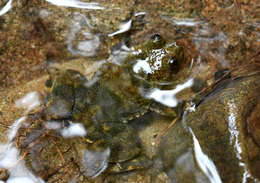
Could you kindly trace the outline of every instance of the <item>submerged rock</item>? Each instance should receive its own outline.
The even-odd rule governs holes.
[[[177,123],[162,140],[159,146],[158,156],[162,163],[162,167],[175,182],[228,182],[232,183],[241,182],[256,182],[260,180],[259,164],[260,150],[258,142],[258,131],[257,124],[258,114],[255,112],[258,110],[260,81],[259,83],[260,75],[256,75],[248,77],[242,77],[234,79],[228,79],[219,84],[217,88],[202,101],[195,111],[184,114],[182,122]],[[189,158],[192,154],[194,158]],[[185,176],[185,179],[180,178]]]

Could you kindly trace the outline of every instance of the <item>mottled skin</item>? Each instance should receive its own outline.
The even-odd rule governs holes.
[[[173,81],[175,75],[180,71],[180,67],[183,63],[184,59],[184,55],[183,50],[176,42],[167,42],[158,34],[154,34],[150,40],[141,45],[136,47],[134,54],[129,56],[124,63],[126,67],[128,67],[131,74],[139,79],[140,84],[143,85],[148,82],[150,86],[164,85]],[[149,64],[150,72],[145,71],[145,69],[140,69],[135,72],[132,66],[143,60],[148,66]]]

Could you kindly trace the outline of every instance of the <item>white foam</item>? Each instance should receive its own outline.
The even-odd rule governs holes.
[[[11,7],[12,3],[12,0],[9,0],[6,4],[1,10],[0,8],[0,16],[4,15],[6,13],[10,10],[12,6]]]
[[[169,107],[176,107],[178,103],[178,100],[175,95],[184,89],[192,86],[193,84],[193,79],[189,79],[188,81],[183,84],[177,85],[175,89],[171,90],[161,90],[157,88],[154,89],[145,97],[153,99],[158,102]]]
[[[18,108],[22,108],[26,109],[26,112],[29,112],[30,111],[41,104],[40,98],[37,92],[33,91],[35,92],[31,92],[27,94],[22,98],[18,100],[15,102],[15,106]]]
[[[69,125],[70,126],[61,130],[61,135],[65,138],[67,138],[79,136],[83,136],[87,135],[87,132],[83,125],[80,123],[73,123]]]
[[[91,3],[83,2],[75,0],[45,0],[48,2],[55,5],[59,6],[72,7],[76,8],[89,9],[100,10],[105,9],[97,3]]]

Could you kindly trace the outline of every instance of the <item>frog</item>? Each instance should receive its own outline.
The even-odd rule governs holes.
[[[126,102],[126,111],[125,115],[129,118],[122,121],[126,122],[151,111],[158,113],[161,115],[175,118],[180,112],[183,105],[180,105],[175,108],[171,108],[163,105],[150,99],[146,96],[148,92],[157,87],[161,89],[168,89],[173,87],[176,83],[172,81],[177,80],[177,74],[180,73],[182,67],[186,64],[184,61],[184,49],[174,41],[168,42],[161,36],[158,34],[154,34],[147,42],[135,47],[131,53],[120,63],[108,62],[103,65],[100,69],[99,81],[102,87],[110,88],[108,89],[120,98],[120,101]],[[133,109],[137,111],[132,111]]]
[[[45,102],[45,118],[48,120],[63,121],[77,121],[83,124],[86,129],[88,134],[86,138],[89,142],[88,149],[90,152],[95,151],[106,152],[107,147],[111,150],[109,161],[110,167],[107,172],[125,172],[144,168],[152,164],[143,152],[142,145],[138,136],[134,128],[129,123],[134,120],[142,123],[141,116],[150,112],[154,112],[167,116],[176,117],[178,112],[174,109],[163,106],[148,98],[146,98],[141,94],[143,89],[153,88],[152,87],[170,82],[175,74],[179,71],[179,67],[183,59],[183,49],[176,44],[176,42],[168,43],[159,35],[155,34],[148,42],[136,47],[134,51],[120,64],[109,62],[105,62],[94,75],[92,79],[88,79],[80,72],[72,69],[52,68],[48,68],[49,77],[45,84],[49,89]],[[153,72],[147,73],[143,70],[136,70],[136,66],[141,60],[145,60]],[[161,63],[158,67],[157,62]]]
[[[96,120],[120,121],[126,123],[143,115],[151,111],[159,113],[168,116],[176,117],[179,110],[163,106],[145,97],[145,91],[158,86],[166,87],[171,86],[173,78],[179,71],[184,58],[183,49],[175,42],[167,43],[159,34],[155,34],[150,40],[141,45],[136,47],[134,51],[120,64],[116,64],[112,62],[107,62],[102,65],[100,69],[96,72],[91,81],[88,81],[82,73],[68,69],[58,71],[52,68],[49,72],[49,78],[46,83],[51,88],[48,96],[46,100],[46,110],[50,117],[54,119],[72,118],[78,120],[90,118],[97,118]],[[144,66],[140,66],[141,62],[149,67],[149,72],[144,71]]]

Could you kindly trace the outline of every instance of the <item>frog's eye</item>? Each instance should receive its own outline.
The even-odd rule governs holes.
[[[169,64],[173,66],[177,66],[178,64],[178,62],[176,58],[175,57],[171,57],[169,60]]]
[[[170,70],[176,72],[178,71],[179,67],[179,63],[177,58],[173,57],[171,57],[168,62],[170,67]]]

